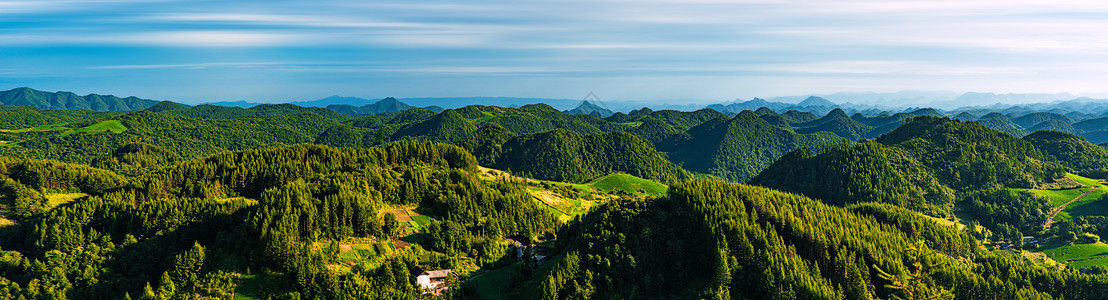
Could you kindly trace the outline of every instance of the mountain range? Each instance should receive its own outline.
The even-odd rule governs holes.
[[[146,109],[158,103],[157,101],[132,97],[121,98],[111,95],[106,95],[91,94],[82,96],[69,92],[44,92],[24,87],[0,92],[0,104],[16,106],[29,106],[44,109],[81,109],[99,111],[126,111]]]
[[[591,100],[565,110],[541,103],[511,107],[469,105],[436,111],[393,99],[310,108],[286,103],[236,107],[158,102],[142,110],[109,112],[0,105],[0,299],[378,299],[426,299],[430,290],[461,299],[1100,299],[1108,292],[1108,248],[1099,237],[1108,235],[1104,176],[1108,175],[1108,150],[1088,142],[1108,132],[1108,118],[1087,110],[976,109],[956,112],[927,108],[861,111],[815,95],[781,106],[770,100],[688,111],[642,108],[604,116]],[[420,284],[431,273],[443,279],[438,290]]]

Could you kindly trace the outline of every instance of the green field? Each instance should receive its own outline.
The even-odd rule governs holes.
[[[666,185],[653,181],[622,173],[615,173],[597,179],[584,185],[585,189],[590,189],[595,192],[606,193],[610,193],[614,191],[621,191],[636,195],[661,196],[665,194],[668,188]]]
[[[1013,188],[1008,190],[1017,193],[1026,191],[1047,198],[1052,207],[1058,207],[1070,201],[1095,187],[1100,187],[1100,189],[1090,192],[1078,200],[1068,205],[1065,210],[1059,213],[1054,219],[1057,221],[1068,220],[1074,217],[1083,216],[1101,216],[1108,215],[1108,201],[1101,201],[1101,197],[1108,193],[1108,186],[1101,180],[1088,178],[1067,172],[1066,177],[1086,186],[1078,188],[1059,190],[1019,189]]]
[[[1101,266],[1108,267],[1108,244],[1101,243],[1091,244],[1073,244],[1073,245],[1058,243],[1044,244],[1040,251],[1052,259],[1064,263],[1073,268],[1079,268],[1093,266]]]
[[[614,173],[599,177],[587,183],[580,184],[538,180],[516,177],[498,170],[482,168],[482,178],[487,181],[510,176],[529,183],[527,188],[538,202],[543,203],[545,208],[563,221],[567,221],[578,215],[585,214],[594,206],[605,201],[623,196],[650,197],[657,197],[664,196],[667,192],[669,186],[653,181],[622,173]]]
[[[1026,189],[1010,189],[1015,192],[1029,192],[1046,198],[1052,207],[1060,206],[1074,199],[1090,189],[1091,188],[1073,188],[1075,189],[1057,190],[1048,190]]]
[[[92,125],[80,128],[69,130],[62,133],[61,136],[65,136],[74,134],[79,133],[96,133],[101,132],[110,131],[114,133],[121,133],[128,129],[118,120],[105,120]]]
[[[96,133],[109,131],[115,133],[121,133],[128,129],[118,120],[106,120],[87,126],[74,129],[67,126],[69,124],[58,124],[42,125],[34,127],[14,130],[0,130],[4,132],[17,133],[49,131],[61,131],[60,136],[66,136],[78,133]],[[0,142],[0,146],[19,146],[14,142],[7,141]]]
[[[58,124],[40,125],[35,127],[19,129],[11,130],[0,130],[0,131],[14,133],[23,133],[33,131],[43,131],[64,130],[68,130],[71,128],[66,127],[64,122]]]
[[[411,215],[412,221],[407,222],[415,229],[420,229],[430,224],[434,220],[430,217],[425,215],[420,215],[415,214]]]
[[[476,288],[477,295],[477,299],[488,299],[492,300],[507,299],[511,299],[510,295],[511,291],[511,270],[515,265],[510,265],[501,268],[477,274],[467,281]]]
[[[47,200],[47,209],[51,209],[58,206],[89,195],[84,193],[63,193],[61,194],[48,194],[44,195]]]
[[[239,279],[241,283],[235,287],[235,300],[254,300],[259,299],[257,297],[260,281],[257,275],[242,275]]]
[[[583,215],[600,202],[616,197],[620,194],[636,196],[657,197],[665,195],[669,187],[657,182],[622,173],[613,173],[583,184],[577,184],[543,181],[528,187],[536,199],[544,203],[549,211],[555,214],[560,220],[567,221],[578,215]]]
[[[1074,174],[1070,173],[1066,173],[1067,177],[1076,181],[1081,184],[1092,187],[1093,186],[1098,186],[1105,187],[1105,183],[1101,180],[1088,178],[1084,177]]]

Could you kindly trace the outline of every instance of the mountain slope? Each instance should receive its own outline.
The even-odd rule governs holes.
[[[233,107],[210,105],[200,105],[193,107],[177,106],[165,105],[152,107],[150,111],[165,114],[183,116],[192,118],[209,119],[232,119],[255,116],[274,116],[287,115],[301,113],[312,113],[330,119],[340,121],[350,119],[350,117],[328,109],[313,107],[303,107],[291,104],[260,104],[249,108]]]
[[[1067,123],[1063,121],[1059,120],[1047,120],[1027,128],[1027,132],[1035,132],[1044,130],[1055,131],[1063,132],[1072,134],[1077,133],[1077,130]]]
[[[1085,177],[1098,178],[1108,177],[1108,150],[1088,142],[1083,137],[1072,134],[1054,131],[1037,131],[1024,137],[1023,140],[1027,141],[1046,154],[1053,156],[1076,173]]]
[[[1024,128],[1028,128],[1047,121],[1058,121],[1068,125],[1076,122],[1073,119],[1061,114],[1045,112],[1037,112],[1018,117],[1011,121]],[[1033,132],[1035,130],[1029,130]]]
[[[981,117],[975,121],[989,128],[1003,132],[1016,137],[1022,137],[1028,133],[1016,124],[1008,117],[1002,114],[993,112]]]
[[[676,135],[659,143],[658,150],[668,153],[670,159],[690,171],[713,175],[730,180],[741,181],[748,180],[787,152],[802,146],[813,146],[835,142],[840,138],[831,133],[797,134],[790,129],[772,125],[752,112],[744,111],[730,119],[724,118],[710,120],[688,130],[684,134]]]
[[[917,285],[913,292],[934,295],[949,292],[952,299],[1018,298],[1022,295],[1071,298],[1094,297],[1108,279],[1098,276],[1051,270],[1001,255],[977,252],[977,241],[964,232],[894,206],[867,204],[845,208],[829,206],[808,198],[763,188],[715,181],[697,180],[671,186],[667,197],[646,201],[618,201],[606,204],[584,218],[580,224],[564,233],[575,236],[549,270],[537,274],[531,285],[525,285],[518,298],[551,299],[597,298],[606,299],[889,299],[906,296],[903,291],[887,287],[890,283],[879,275],[881,270],[898,275],[919,269],[921,276],[907,285]],[[989,271],[999,267],[1005,271]]]
[[[404,111],[414,107],[399,101],[392,97],[388,97],[371,104],[367,104],[362,106],[356,106],[348,104],[330,104],[325,107],[337,112],[349,115],[374,115],[379,113],[395,111]]]
[[[806,134],[824,131],[833,133],[838,136],[854,140],[869,136],[869,132],[873,130],[874,127],[863,124],[848,117],[843,110],[836,108],[823,117],[818,119],[802,123],[798,123],[793,125],[797,133]]]
[[[80,109],[100,111],[125,111],[142,110],[155,105],[158,101],[130,97],[122,98],[110,95],[105,96],[94,94],[80,96],[70,92],[44,92],[24,87],[0,92],[0,104],[18,106],[30,106],[42,109]]]
[[[564,113],[568,114],[577,115],[591,115],[598,118],[605,118],[610,116],[615,113],[610,110],[587,101],[583,101],[580,105],[573,109],[564,111]]]
[[[1045,199],[1009,193],[1004,187],[1031,188],[1050,182],[1062,176],[1064,167],[1035,148],[1032,144],[974,122],[964,122],[946,118],[916,117],[895,130],[874,141],[865,140],[857,144],[826,148],[818,154],[802,149],[786,155],[753,179],[751,183],[787,191],[800,193],[834,204],[845,205],[857,202],[886,202],[940,217],[947,217],[958,211],[965,212],[978,218],[983,226],[1000,230],[1010,225],[1025,231],[1039,230],[1050,208]]]
[[[537,179],[582,183],[612,172],[624,172],[635,176],[662,182],[671,182],[686,178],[689,174],[660,155],[649,142],[638,137],[624,132],[617,132],[583,135],[563,129],[556,129],[551,131],[518,136],[504,142],[494,167],[524,174]]]

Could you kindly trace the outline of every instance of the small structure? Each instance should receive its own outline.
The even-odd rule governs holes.
[[[1011,245],[1012,246],[1009,242],[1005,241],[998,241],[993,244],[1000,250],[1005,250],[1010,249]]]
[[[445,285],[447,280],[454,272],[450,269],[426,271],[420,268],[415,268],[410,271],[412,275],[416,280],[416,282],[420,288],[421,292],[426,293],[430,293],[436,295],[443,295],[448,291],[449,287]]]
[[[1034,244],[1038,243],[1038,240],[1033,236],[1023,236],[1022,239],[1022,243],[1026,245],[1030,244]]]
[[[518,241],[513,241],[509,240],[513,243],[510,246],[510,250],[514,259],[517,261],[523,260],[524,256],[524,253],[528,248]]]

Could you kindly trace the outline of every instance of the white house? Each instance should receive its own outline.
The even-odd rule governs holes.
[[[450,269],[425,271],[420,268],[416,268],[412,270],[412,274],[420,288],[422,292],[439,295],[444,293],[448,287],[444,286],[444,284],[449,276],[454,272]]]

